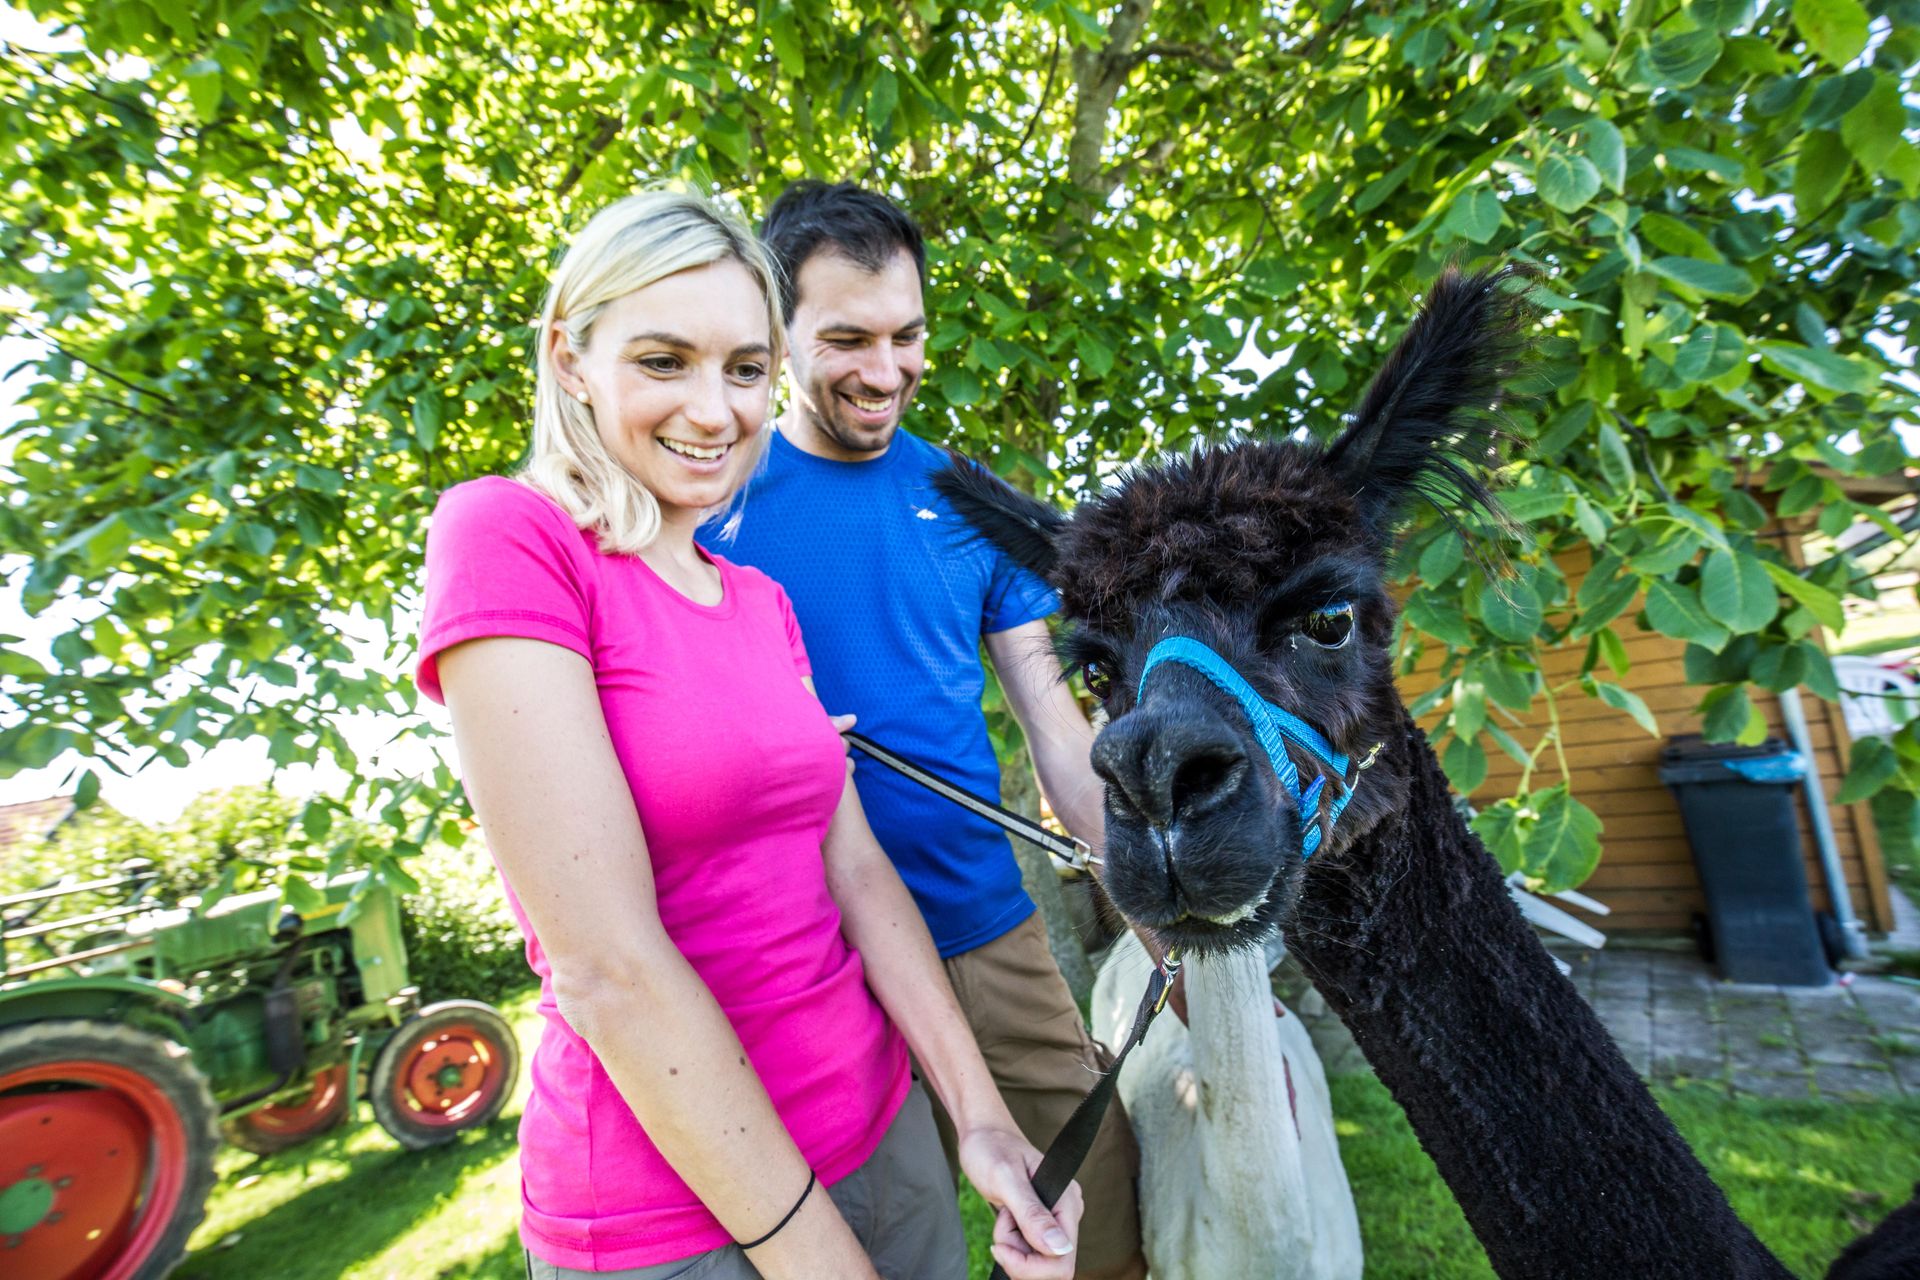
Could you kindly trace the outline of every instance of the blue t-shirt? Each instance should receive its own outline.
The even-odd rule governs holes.
[[[974,793],[999,800],[999,771],[982,710],[981,637],[1050,615],[1058,601],[1046,585],[970,532],[933,488],[930,475],[947,463],[944,452],[900,430],[885,454],[871,461],[847,463],[815,457],[775,434],[764,469],[748,486],[736,535],[730,540],[713,524],[702,530],[700,540],[729,559],[761,569],[786,589],[813,664],[816,691],[830,713],[857,712],[859,732]],[[990,823],[869,759],[856,757],[856,783],[868,821],[915,899],[943,958],[970,950],[1003,935],[1033,912],[1005,834]]]

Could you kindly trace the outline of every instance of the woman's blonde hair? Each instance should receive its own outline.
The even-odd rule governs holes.
[[[635,554],[653,542],[661,526],[660,506],[652,494],[609,453],[598,434],[591,409],[567,394],[560,384],[548,335],[558,323],[573,351],[583,353],[591,342],[594,326],[607,304],[680,271],[724,261],[737,261],[755,278],[765,298],[774,366],[785,354],[778,285],[770,258],[736,212],[715,200],[685,190],[659,189],[623,198],[597,213],[572,241],[556,268],[540,318],[536,351],[537,375],[531,448],[519,477],[563,507],[580,528],[596,531],[603,552]],[[742,475],[754,473],[772,432],[764,428],[753,439],[754,457]]]

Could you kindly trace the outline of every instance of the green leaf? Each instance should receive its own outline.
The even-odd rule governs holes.
[[[789,76],[797,80],[805,75],[805,58],[796,15],[790,7],[781,4],[769,17],[768,30],[770,39],[781,67]]]
[[[1525,873],[1542,881],[1543,892],[1556,892],[1574,888],[1591,876],[1599,861],[1602,824],[1593,810],[1572,796],[1569,786],[1563,783],[1536,794],[1531,803],[1539,817],[1525,839]]]
[[[1632,667],[1630,657],[1621,638],[1611,627],[1604,626],[1593,632],[1592,641],[1602,658],[1617,677],[1624,678]]]
[[[1716,653],[1726,646],[1731,634],[1727,628],[1716,621],[1702,608],[1700,600],[1691,587],[1683,587],[1666,578],[1656,578],[1648,585],[1646,614],[1654,628],[1663,634],[1691,642]]]
[[[1533,694],[1531,684],[1526,674],[1498,658],[1490,657],[1471,662],[1468,669],[1471,676],[1482,683],[1492,701],[1511,710],[1526,711],[1531,705]]]
[[[1515,579],[1487,583],[1479,598],[1480,616],[1491,632],[1502,639],[1517,643],[1528,643],[1535,639],[1543,620],[1543,606],[1533,587],[1525,579]]]
[[[1712,30],[1696,30],[1654,40],[1649,52],[1649,63],[1661,82],[1668,88],[1683,89],[1696,85],[1719,59],[1723,48],[1722,40]]]
[[[1657,212],[1647,212],[1637,225],[1638,233],[1667,253],[1721,263],[1724,259],[1708,237],[1681,219]]]
[[[1620,129],[1606,119],[1591,115],[1581,126],[1582,153],[1591,163],[1607,187],[1620,193],[1625,189],[1626,155],[1625,141]]]
[[[85,810],[91,807],[97,800],[100,788],[100,778],[97,772],[91,769],[82,770],[72,798],[73,807],[77,810]]]
[[[1776,341],[1756,344],[1763,363],[1776,372],[1810,386],[1837,393],[1866,395],[1878,388],[1881,372],[1864,360],[1793,343]]]
[[[1625,495],[1634,489],[1634,468],[1624,439],[1620,432],[1609,423],[1602,422],[1597,435],[1598,464],[1603,478],[1615,493]]]
[[[1795,0],[1792,9],[1793,23],[1809,46],[1824,60],[1837,67],[1846,65],[1863,52],[1868,38],[1869,20],[1866,10],[1857,0]]]
[[[1716,297],[1744,299],[1754,294],[1756,286],[1751,276],[1739,268],[1727,264],[1694,258],[1668,256],[1647,262],[1648,269],[1666,279],[1700,294]]]
[[[1660,736],[1660,729],[1654,717],[1641,696],[1622,685],[1605,682],[1596,682],[1596,690],[1600,699],[1608,705],[1627,712],[1635,721],[1652,736]]]
[[[1830,591],[1806,579],[1788,567],[1762,559],[1761,564],[1780,592],[1788,596],[1813,613],[1821,625],[1831,631],[1837,632],[1843,628],[1845,621],[1840,599]]]
[[[1718,378],[1730,370],[1745,357],[1745,344],[1740,331],[1725,323],[1713,323],[1696,328],[1676,352],[1674,363],[1675,372],[1687,382],[1705,382]]]
[[[1864,100],[1845,115],[1841,128],[1842,139],[1863,168],[1872,172],[1881,171],[1886,160],[1901,141],[1907,122],[1907,111],[1895,80],[1889,76],[1876,74],[1872,89]]]
[[[183,77],[188,90],[189,98],[195,116],[201,124],[211,124],[217,119],[223,99],[223,76],[219,64],[211,59],[199,59],[188,66]]]
[[[887,133],[898,102],[899,89],[897,78],[892,70],[882,67],[875,76],[868,94],[867,107],[869,125],[876,136]]]
[[[1751,673],[1754,682],[1771,692],[1779,692],[1796,687],[1806,679],[1809,667],[1806,645],[1796,643],[1767,645],[1761,649],[1752,664]]]
[[[1839,134],[1829,130],[1816,130],[1803,135],[1798,151],[1793,178],[1793,192],[1797,213],[1804,225],[1834,202],[1844,189],[1843,183],[1852,164],[1851,154]]]
[[[1530,815],[1523,817],[1521,802],[1516,798],[1508,797],[1481,808],[1470,821],[1470,825],[1505,872],[1522,871],[1525,860],[1524,835],[1535,819]]]
[[[1472,634],[1464,618],[1454,605],[1443,600],[1437,593],[1426,590],[1417,590],[1409,597],[1405,610],[1405,618],[1420,630],[1438,639],[1453,648],[1467,648],[1472,642]]]
[[[1575,212],[1588,203],[1600,190],[1602,183],[1600,172],[1585,156],[1567,153],[1556,149],[1548,151],[1537,163],[1534,178],[1536,189],[1547,203],[1565,213]]]
[[[1778,613],[1778,595],[1762,560],[1743,552],[1713,551],[1704,561],[1701,578],[1701,600],[1708,614],[1734,632],[1745,633],[1761,630]]]
[[[1482,185],[1473,187],[1454,201],[1440,227],[1476,244],[1485,244],[1493,240],[1498,233],[1502,220],[1501,203],[1490,187]]]
[[[414,399],[411,413],[415,436],[424,450],[431,451],[435,448],[439,430],[442,424],[442,399],[437,391],[423,390]]]
[[[283,888],[286,905],[295,912],[304,915],[319,911],[327,905],[325,897],[302,875],[290,874],[284,879]]]
[[[1759,715],[1742,685],[1728,685],[1711,690],[1702,701],[1703,737],[1710,742],[1738,741],[1750,735],[1751,722]],[[1761,729],[1764,734],[1764,718],[1761,718]]]
[[[1577,597],[1580,614],[1570,633],[1570,638],[1577,639],[1597,633],[1629,607],[1639,591],[1639,580],[1632,575],[1603,578],[1590,573],[1583,582]]]
[[[1834,800],[1835,804],[1848,805],[1868,799],[1888,786],[1899,774],[1899,757],[1884,739],[1873,737],[1862,737],[1853,742],[1848,773]]]
[[[1442,766],[1454,790],[1464,795],[1470,794],[1479,788],[1487,777],[1488,763],[1484,750],[1475,742],[1453,737],[1448,742],[1441,759]]]
[[[1416,569],[1422,582],[1431,585],[1441,584],[1450,580],[1464,560],[1464,550],[1460,536],[1450,528],[1442,527],[1421,552]]]
[[[1082,329],[1076,338],[1076,349],[1087,369],[1094,377],[1105,377],[1112,369],[1114,362],[1114,352],[1091,333]]]
[[[1687,0],[1686,6],[1688,14],[1701,26],[1725,33],[1746,25],[1751,19],[1754,0]]]

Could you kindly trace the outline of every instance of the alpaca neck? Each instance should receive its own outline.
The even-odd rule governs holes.
[[[1282,1055],[1277,1049],[1271,989],[1263,954],[1247,949],[1220,956],[1198,956],[1186,963],[1186,994],[1194,1078],[1207,1138],[1205,1175],[1210,1186],[1235,1189],[1233,1197],[1265,1214],[1276,1204],[1300,1204],[1306,1201],[1300,1138]]]
[[[1736,1218],[1720,1192],[1509,900],[1498,866],[1452,808],[1445,778],[1423,736],[1403,712],[1401,729],[1380,765],[1403,772],[1410,784],[1407,804],[1343,850],[1310,863],[1288,945],[1398,1101],[1502,1277],[1784,1277],[1789,1274]]]

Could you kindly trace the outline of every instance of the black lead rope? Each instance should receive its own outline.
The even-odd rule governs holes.
[[[1172,982],[1181,968],[1177,949],[1168,952],[1164,968],[1155,967],[1141,1000],[1130,1031],[1108,1070],[1100,1076],[1045,1152],[1031,1182],[1038,1197],[1050,1211],[1060,1199],[1090,1152],[1115,1091],[1119,1073],[1131,1049],[1142,1041],[1153,1019],[1165,1005]],[[981,816],[1006,831],[1034,843],[1076,870],[1085,871],[1092,859],[1084,842],[1068,839],[957,786],[855,732],[843,733],[850,745],[911,780]],[[1009,1280],[1003,1268],[996,1263],[989,1280]]]
[[[865,736],[849,730],[842,735],[851,746],[920,785],[963,807],[1012,834],[1040,847],[1066,866],[1078,872],[1087,872],[1090,861],[1096,862],[1083,842],[1057,834],[1025,816],[1009,811],[957,785],[887,749]]]
[[[1050,1211],[1062,1196],[1091,1149],[1116,1088],[1118,1076],[1131,1049],[1142,1041],[1153,1019],[1166,1003],[1167,994],[1181,964],[1177,950],[1168,953],[1164,969],[1155,967],[1139,1005],[1129,1035],[1108,1070],[1098,1080],[1051,1143],[1033,1177],[1032,1184],[1037,1195]],[[990,1280],[1009,1280],[1003,1267],[996,1263],[990,1274]]]

